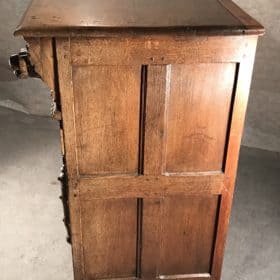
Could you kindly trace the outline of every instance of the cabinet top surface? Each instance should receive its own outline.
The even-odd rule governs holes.
[[[180,34],[210,34],[219,35],[262,34],[265,30],[259,23],[242,10],[230,0],[117,0],[83,0],[79,1],[69,0],[62,1],[54,0],[33,0],[30,4],[20,24],[15,32],[16,35],[31,36],[43,36],[88,35],[106,35],[127,32],[132,34],[137,33],[167,33],[172,32]]]

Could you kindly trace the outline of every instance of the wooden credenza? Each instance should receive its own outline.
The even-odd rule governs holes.
[[[28,44],[28,51],[12,57],[11,64],[19,77],[37,76],[47,83],[51,90],[53,99],[53,116],[61,121],[62,149],[65,161],[64,195],[66,199],[65,210],[70,212],[70,229],[73,253],[75,280],[110,279],[220,279],[223,256],[233,194],[241,138],[258,36],[264,33],[263,27],[229,0],[93,0],[73,1],[33,0],[15,34],[24,36]]]

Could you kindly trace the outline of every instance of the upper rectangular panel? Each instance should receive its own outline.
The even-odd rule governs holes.
[[[72,0],[63,1],[45,0],[33,0],[16,32],[18,34],[29,36],[41,36],[47,34],[57,35],[68,33],[109,32],[129,30],[134,32],[162,30],[164,33],[172,31],[179,32],[197,32],[201,31],[212,34],[219,34],[227,32],[231,34],[256,33],[263,33],[263,27],[243,11],[230,0],[175,0],[171,1],[167,0],[84,0],[79,2]]]
[[[87,67],[73,67],[73,81],[76,131],[78,164],[79,172],[82,175],[107,174],[105,175],[118,174],[137,174],[138,166],[139,115],[140,101],[140,80],[141,66],[89,66]]]
[[[236,67],[236,63],[213,63],[209,64],[171,65],[170,86],[170,93],[168,98],[166,124],[166,173],[173,173],[198,172],[213,171],[222,171],[225,154],[227,132],[229,127],[230,111],[230,107],[233,96]]]

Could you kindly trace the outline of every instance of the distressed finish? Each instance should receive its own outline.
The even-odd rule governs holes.
[[[140,105],[139,90],[140,78],[140,66],[101,66],[82,67],[77,67],[73,68],[73,89],[76,95],[75,100],[75,112],[77,134],[83,136],[78,139],[77,153],[79,169],[79,173],[84,175],[105,174],[136,174],[138,166],[139,111]]]
[[[109,279],[220,279],[224,249],[230,213],[240,145],[258,36],[263,33],[263,27],[228,0],[207,0],[207,5],[202,5],[201,1],[160,1],[156,0],[150,1],[81,1],[78,7],[69,0],[65,3],[49,0],[34,0],[16,33],[24,36],[29,45],[30,57],[36,71],[54,92],[54,100],[62,116],[61,126],[62,148],[66,163],[69,209],[75,280]],[[61,9],[67,12],[57,14]]]
[[[206,64],[196,64],[171,66],[170,91],[168,98],[168,108],[166,124],[166,153],[165,172],[170,173],[198,172],[209,171],[222,171],[223,167],[224,153],[226,145],[227,128],[229,124],[230,110],[236,70],[236,64],[232,63],[212,63]]]
[[[161,33],[176,32],[190,32],[214,33],[241,34],[245,33],[252,34],[259,34],[263,32],[263,27],[243,11],[230,0],[196,0],[173,0],[172,2],[167,0],[101,0],[84,0],[79,2],[79,6],[74,0],[61,1],[49,0],[33,0],[22,21],[16,31],[17,35],[30,35],[46,36],[54,33],[62,35],[68,34],[84,34],[84,31],[91,32],[96,35],[103,36],[107,33],[117,35],[120,31],[133,32],[139,32],[143,34],[157,31]]]

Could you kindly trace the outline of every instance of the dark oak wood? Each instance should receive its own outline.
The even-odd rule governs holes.
[[[202,193],[211,194],[220,194],[225,187],[224,182],[224,174],[203,175],[195,174],[192,176],[110,176],[80,179],[77,184],[80,190],[80,194],[85,200],[105,197],[109,198],[134,197],[146,197],[150,198],[157,197],[163,197],[174,194],[204,194]]]
[[[217,241],[214,253],[213,266],[213,275],[214,279],[221,279],[221,269],[219,269],[222,265],[225,245],[231,209],[234,190],[234,186],[236,178],[237,167],[242,133],[244,127],[245,117],[248,100],[251,81],[255,56],[256,46],[257,41],[252,38],[248,42],[248,48],[250,51],[243,59],[239,64],[237,83],[235,93],[235,97],[231,121],[231,125],[229,133],[229,139],[225,169],[225,174],[227,178],[225,182],[227,191],[224,191],[221,200],[219,222],[217,230]]]
[[[168,95],[168,107],[166,125],[165,129],[167,136],[166,142],[165,167],[165,172],[170,173],[200,172],[207,171],[222,171],[226,141],[227,131],[230,115],[230,108],[234,87],[236,67],[236,63],[212,63],[206,64],[176,65],[170,67],[170,91]]]
[[[163,151],[164,145],[163,141],[164,137],[165,111],[166,94],[168,90],[169,72],[169,66],[162,65],[149,66],[147,81],[146,112],[145,110],[145,140],[144,175],[160,175],[163,171],[162,167],[163,157]]]
[[[243,33],[258,34],[263,33],[263,28],[257,21],[252,22],[251,17],[240,9],[237,10],[236,6],[229,0],[127,0],[83,0],[78,3],[72,0],[63,1],[45,0],[33,0],[16,32],[17,35],[22,35],[26,36],[30,34],[38,36],[45,36],[50,34],[58,36],[73,34],[80,35],[85,32],[90,32],[95,35],[114,34],[117,32],[143,33],[144,32],[158,32],[162,33],[170,32],[174,33],[197,32],[217,34],[245,34]]]
[[[180,64],[223,62],[236,62],[241,61],[244,54],[248,48],[248,36],[187,36],[180,38],[174,37],[170,38],[165,36],[156,36],[143,38],[134,37],[111,38],[110,41],[103,38],[95,38],[97,39],[75,37],[71,39],[71,60],[74,66],[103,65],[167,65],[171,64],[175,65]]]
[[[115,278],[132,277],[135,275],[136,263],[136,240],[137,236],[136,227],[137,225],[136,198],[124,198],[122,199],[101,199],[94,202],[88,200],[83,202],[81,207],[82,211],[81,215],[82,219],[83,252],[85,265],[85,274],[84,279],[109,278]]]
[[[139,88],[140,82],[140,66],[92,66],[88,67],[77,67],[73,68],[73,89],[75,93],[75,114],[77,134],[83,136],[78,139],[77,153],[79,170],[79,174],[124,174],[128,173],[136,174],[138,169],[138,154],[139,120],[140,96]]]
[[[34,0],[16,33],[24,36],[29,45],[30,58],[35,70],[49,86],[53,94],[53,99],[62,116],[61,127],[62,152],[65,159],[75,280],[112,279],[168,279],[221,280],[221,269],[234,189],[240,145],[246,110],[258,36],[264,32],[263,27],[229,0],[152,1],[129,0],[82,1],[78,4],[71,1]]]
[[[161,214],[161,235],[160,260],[159,275],[165,275],[210,274],[212,262],[212,254],[215,241],[215,231],[219,202],[219,196],[189,196],[171,196],[163,198]]]
[[[143,229],[142,240],[142,248],[141,277],[145,279],[155,279],[158,275],[159,268],[160,262],[160,250],[161,240],[160,236],[161,224],[160,220],[161,218],[161,209],[163,198],[159,196],[160,197],[146,199],[143,201],[142,224]]]
[[[155,65],[152,59],[147,65],[146,60],[154,50],[149,48],[146,54],[133,48],[137,39],[125,39],[123,43],[125,52],[121,60],[112,58],[112,63],[107,62],[112,47],[117,45],[115,39],[100,40],[80,39],[80,44],[75,37],[65,50],[72,51],[72,74],[78,69],[83,69],[84,73],[100,64],[101,75],[104,67],[114,73],[115,69],[112,65],[123,65],[124,69],[130,65],[136,79],[131,83],[130,78],[127,79],[132,89],[139,87],[137,97],[140,103],[144,96],[145,101],[139,108],[139,112],[133,109],[133,102],[129,105],[131,109],[127,117],[132,113],[144,122],[138,132],[144,136],[144,141],[139,141],[139,150],[134,152],[136,157],[144,146],[144,155],[137,159],[143,161],[142,173],[128,175],[125,170],[119,174],[91,173],[92,167],[87,174],[80,173],[77,153],[75,162],[68,160],[68,166],[76,170],[77,176],[73,198],[78,195],[81,204],[90,201],[94,203],[100,199],[115,199],[121,201],[125,198],[143,198],[142,207],[135,206],[135,211],[140,214],[141,228],[134,231],[138,232],[136,253],[137,258],[134,277],[169,279],[219,279],[233,191],[242,127],[244,120],[257,36],[249,36],[240,38],[234,37],[187,38],[179,41],[163,38],[153,41],[140,39],[136,45],[153,45],[158,51],[158,57],[170,54],[169,59],[170,65]],[[184,228],[184,223],[181,219],[182,214],[178,214],[180,202],[182,211],[194,211],[189,214],[191,226],[189,233],[193,238],[198,235],[196,227],[201,219],[200,231],[209,233],[194,241],[193,249],[198,255],[188,259],[186,254],[179,241],[163,247],[162,228],[179,226],[178,235]],[[105,59],[100,61],[91,51],[85,51],[88,59],[82,63],[76,63],[76,43],[81,48],[100,43],[104,44],[100,55]],[[60,92],[70,97],[69,92],[78,100],[84,97],[76,83],[94,90],[97,80],[83,81],[72,79],[70,91]],[[94,129],[84,132],[76,130],[75,135],[70,142],[79,149],[75,142],[88,133],[97,136],[104,145],[111,145],[111,138],[103,138]],[[66,122],[74,118],[77,127],[80,116],[75,105]],[[181,252],[181,257],[174,260],[174,264],[168,260],[174,251]],[[190,142],[183,140],[190,130],[196,136],[194,140]],[[172,229],[165,239],[178,239],[177,232]],[[182,59],[180,50],[181,46],[188,48],[188,55]],[[123,92],[127,86],[121,78],[115,88],[121,87]],[[208,220],[200,206],[200,198],[205,204],[205,213],[210,215]],[[111,110],[103,111],[109,115],[102,117],[99,123],[112,115]],[[86,117],[80,125],[85,126],[93,121]],[[142,68],[136,66],[146,64],[146,75],[143,75]],[[163,216],[164,202],[172,201],[166,207],[166,212]],[[104,83],[104,93],[108,94],[108,86]],[[134,56],[125,55],[135,50]],[[91,97],[92,90],[84,93]],[[110,83],[114,84],[116,79],[110,79]],[[82,52],[79,58],[87,57]],[[182,61],[178,62],[177,51]],[[63,84],[69,85],[66,80],[62,80]],[[158,250],[152,249],[159,243]],[[188,241],[182,238],[183,245]],[[97,106],[97,112],[103,106]],[[118,153],[124,147],[118,147]],[[92,153],[92,147],[86,153]],[[180,151],[175,154],[176,147]],[[87,274],[86,270],[80,277]]]

